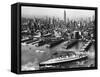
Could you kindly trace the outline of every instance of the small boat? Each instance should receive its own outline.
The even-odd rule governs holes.
[[[49,44],[49,48],[52,48],[60,44],[65,41],[62,37],[61,39],[56,39],[58,40],[53,41]]]
[[[86,43],[82,48],[80,52],[88,51],[93,43],[94,42],[90,41]]]
[[[41,41],[40,40],[36,46],[38,46],[36,47],[42,46],[46,44],[46,41],[42,40]]]
[[[69,42],[68,43],[66,47],[66,49],[72,48],[74,46],[80,41],[78,40],[72,40]]]

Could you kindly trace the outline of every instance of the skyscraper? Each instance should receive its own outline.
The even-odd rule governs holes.
[[[64,22],[66,25],[66,11],[64,9]]]

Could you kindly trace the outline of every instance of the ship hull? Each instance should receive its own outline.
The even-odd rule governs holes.
[[[43,66],[52,65],[56,65],[65,63],[69,63],[77,61],[80,61],[88,59],[88,56],[87,56],[80,58],[67,61],[58,62],[52,63],[50,63],[46,64],[48,63],[44,64],[46,63],[42,64],[39,64],[39,66]]]

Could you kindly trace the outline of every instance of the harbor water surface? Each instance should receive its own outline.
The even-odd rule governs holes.
[[[65,69],[70,68],[89,67],[94,67],[95,65],[95,48],[93,44],[92,44],[90,48],[86,53],[88,56],[89,57],[85,60],[77,61],[69,63],[68,62],[59,64],[57,65],[53,65],[45,67],[40,67],[39,64],[44,61],[46,61],[52,58],[52,55],[57,52],[58,53],[60,54],[61,53],[69,51],[72,51],[76,53],[81,53],[79,52],[81,48],[85,45],[86,42],[79,41],[78,43],[71,48],[69,49],[65,49],[66,45],[66,43],[69,41],[65,41],[67,42],[64,42],[52,48],[47,48],[47,46],[46,48],[47,44],[44,45],[39,47],[36,47],[36,45],[29,44],[27,45],[22,45],[21,50],[22,48],[21,52],[22,50],[21,54],[22,53],[21,59],[21,63],[22,67],[21,66],[22,70],[26,71],[24,70],[34,70],[49,69],[63,69],[63,68]]]

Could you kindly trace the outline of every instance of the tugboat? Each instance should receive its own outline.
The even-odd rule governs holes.
[[[77,44],[78,44],[79,40],[75,39],[77,40],[72,40],[67,43],[68,44],[64,46],[67,46],[64,48],[69,49],[71,48]]]
[[[51,43],[49,43],[48,48],[52,48],[60,44],[65,41],[64,38],[58,38],[56,39],[51,41]]]

